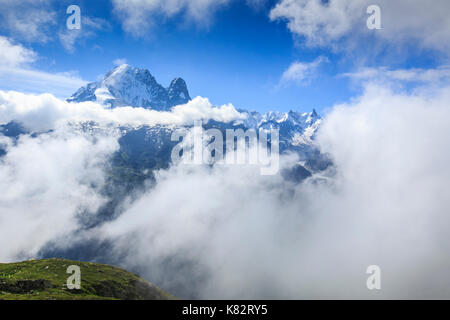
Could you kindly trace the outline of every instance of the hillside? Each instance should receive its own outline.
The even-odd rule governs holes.
[[[173,297],[145,280],[136,275],[116,267],[94,263],[65,260],[64,259],[33,260],[16,263],[0,264],[0,300],[75,300],[98,299],[145,300],[164,300],[173,299]],[[67,268],[72,265],[79,266],[81,273],[81,288],[69,290],[66,284],[71,274],[66,273]]]

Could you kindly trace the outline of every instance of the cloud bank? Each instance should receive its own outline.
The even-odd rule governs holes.
[[[249,168],[190,168],[176,167],[160,174],[156,187],[131,206],[120,218],[94,231],[115,244],[117,254],[127,266],[138,269],[150,279],[167,288],[191,297],[216,298],[447,298],[450,279],[446,275],[450,264],[448,231],[450,202],[446,193],[450,179],[450,170],[448,166],[450,135],[450,87],[443,88],[434,96],[400,94],[376,85],[368,85],[364,94],[353,102],[335,106],[327,116],[319,133],[318,142],[323,151],[332,155],[337,171],[326,178],[314,177],[301,185],[290,185],[279,177],[262,177]],[[382,290],[377,293],[366,289],[366,268],[374,263],[382,269]],[[283,159],[284,166],[290,162]]]
[[[0,240],[5,244],[0,249],[0,258],[2,262],[15,261],[36,256],[38,252],[47,242],[56,237],[66,236],[79,227],[77,219],[78,215],[87,212],[93,214],[105,200],[100,194],[98,186],[104,185],[104,166],[108,158],[118,147],[117,139],[114,135],[96,138],[75,134],[63,126],[53,132],[33,138],[27,135],[23,136],[15,144],[10,141],[0,142],[1,147],[6,147],[7,154],[0,159],[0,186],[2,190],[0,197]]]
[[[197,97],[183,105],[176,106],[169,112],[161,112],[142,108],[126,107],[107,109],[102,105],[93,102],[71,103],[61,100],[49,94],[33,95],[12,91],[8,92],[0,91],[0,123],[4,124],[14,120],[20,122],[27,128],[34,131],[43,131],[52,129],[63,123],[70,121],[94,121],[104,124],[141,126],[145,125],[193,125],[195,120],[207,120],[212,119],[217,121],[226,122],[244,118],[245,116],[239,112],[230,104],[214,107],[207,98]]]

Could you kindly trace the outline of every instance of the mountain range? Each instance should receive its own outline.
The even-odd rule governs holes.
[[[178,142],[171,141],[172,132],[180,127],[160,125],[148,126],[150,125],[134,126],[120,126],[121,135],[119,139],[120,149],[113,157],[105,194],[109,195],[111,200],[99,213],[94,220],[86,221],[85,224],[94,226],[108,219],[113,219],[121,213],[117,211],[119,202],[133,191],[140,188],[145,182],[153,179],[153,172],[158,169],[170,167],[171,161],[171,151]],[[220,130],[224,136],[227,129],[268,129],[275,128],[279,129],[279,149],[281,154],[294,153],[298,155],[299,162],[291,170],[280,172],[287,180],[299,183],[313,174],[329,167],[331,163],[327,156],[320,153],[314,142],[315,137],[322,120],[315,110],[308,113],[295,111],[262,113],[240,109],[241,119],[225,122],[210,120],[203,123],[204,129],[216,128]],[[189,92],[185,81],[181,78],[175,78],[167,89],[158,83],[148,70],[136,68],[125,64],[115,68],[106,74],[100,82],[91,83],[75,92],[67,101],[74,102],[95,101],[102,104],[107,108],[115,108],[121,106],[127,106],[138,107],[160,111],[170,111],[171,106],[185,104],[191,100]],[[94,123],[73,124],[75,130],[90,132]],[[194,124],[181,126],[187,130]]]
[[[118,128],[121,133],[119,140],[120,150],[115,153],[111,161],[109,176],[110,181],[104,191],[111,199],[110,203],[105,206],[101,221],[105,216],[114,217],[116,205],[132,190],[139,188],[146,181],[153,178],[153,171],[162,168],[168,168],[171,163],[171,151],[178,142],[171,141],[172,132],[180,127],[161,125],[147,125],[137,126],[125,125]],[[138,107],[160,111],[170,111],[173,106],[182,106],[191,100],[186,83],[182,78],[175,78],[167,88],[158,83],[149,70],[136,68],[125,64],[115,68],[107,73],[101,81],[90,83],[76,91],[67,101],[73,103],[77,102],[94,101],[101,104],[106,108],[115,108],[123,106]],[[315,137],[322,120],[315,110],[308,113],[295,111],[262,113],[238,109],[242,116],[237,120],[226,122],[210,120],[203,123],[204,129],[215,128],[221,130],[224,135],[227,129],[268,129],[275,128],[279,129],[280,144],[279,149],[281,154],[290,153],[297,153],[299,160],[297,166],[292,173],[286,173],[290,180],[294,177],[297,183],[317,172],[326,169],[331,163],[327,156],[320,153],[314,142]],[[26,133],[37,134],[29,131],[17,123],[13,122],[5,125],[0,125],[0,134],[14,138]],[[95,123],[91,122],[70,123],[74,130],[94,133],[103,129]],[[0,158],[6,152],[0,148]],[[181,126],[188,129],[194,124]]]
[[[191,98],[185,81],[181,78],[175,78],[167,88],[158,83],[148,70],[137,68],[125,64],[115,68],[106,74],[100,82],[93,82],[81,88],[66,101],[75,102],[95,101],[102,104],[107,108],[114,108],[124,106],[140,107],[160,111],[169,111],[173,106],[186,104]],[[280,149],[281,153],[290,151],[297,152],[302,160],[306,161],[311,160],[311,153],[317,154],[313,141],[322,120],[315,110],[308,113],[302,113],[294,111],[284,112],[270,112],[263,114],[240,109],[239,112],[244,115],[244,119],[221,123],[210,120],[204,127],[214,127],[224,130],[231,128],[253,129],[257,130],[261,128],[265,129],[276,128],[280,129]],[[162,126],[143,126],[139,128],[127,128],[123,141],[127,141],[132,136],[132,140],[136,143],[135,135],[140,133],[146,135],[141,138],[146,141],[153,141],[156,145],[163,146],[170,145],[170,134],[173,129]],[[155,146],[145,146],[149,149],[154,149]]]
[[[164,125],[144,125],[138,126],[124,125],[117,128],[121,134],[118,141],[120,148],[113,156],[107,169],[107,181],[101,192],[110,199],[99,211],[96,215],[87,215],[83,223],[87,227],[93,227],[106,220],[110,220],[120,215],[120,203],[134,191],[138,190],[154,178],[155,170],[168,168],[171,163],[171,151],[177,143],[171,140],[173,131],[179,129],[179,127]],[[264,114],[254,111],[240,110],[241,118],[227,122],[210,120],[203,123],[204,129],[214,128],[220,130],[224,136],[227,129],[279,129],[279,149],[281,154],[294,153],[298,155],[298,163],[289,171],[280,173],[288,180],[299,183],[312,175],[329,167],[331,160],[316,147],[314,140],[322,120],[315,110],[306,114],[294,111],[284,112],[269,112]],[[101,81],[90,83],[73,94],[67,101],[72,102],[94,101],[101,104],[106,108],[115,108],[123,106],[138,107],[160,111],[170,111],[173,106],[183,107],[191,98],[185,81],[181,78],[175,78],[167,88],[159,84],[148,70],[136,68],[125,64],[117,67],[107,73]],[[40,133],[30,132],[18,123],[13,122],[0,126],[0,133],[13,139],[23,134],[31,134],[35,136]],[[75,132],[94,134],[102,130],[106,130],[93,121],[70,123]],[[0,147],[0,158],[7,152]],[[188,130],[193,124],[180,126]]]

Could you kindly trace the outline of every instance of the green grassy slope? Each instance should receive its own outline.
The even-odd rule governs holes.
[[[173,299],[173,297],[145,280],[136,275],[119,268],[107,265],[58,259],[46,259],[44,260],[32,260],[18,263],[0,264],[0,299],[12,300],[66,300],[107,299],[146,300],[160,300]],[[72,265],[79,266],[81,271],[81,289],[68,290],[66,283],[71,274],[66,273],[67,268]]]

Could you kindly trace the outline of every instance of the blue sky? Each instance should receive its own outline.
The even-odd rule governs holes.
[[[262,111],[274,110],[285,111],[291,110],[308,111],[314,108],[321,112],[335,104],[346,101],[357,93],[360,88],[352,79],[341,74],[355,72],[359,69],[385,67],[395,69],[436,68],[448,59],[441,49],[432,45],[424,46],[412,41],[403,41],[408,35],[401,37],[402,47],[395,46],[389,39],[381,41],[372,33],[386,30],[363,31],[368,16],[362,10],[359,16],[347,18],[355,24],[351,30],[338,36],[323,35],[325,42],[317,40],[316,36],[288,26],[286,22],[296,19],[283,11],[281,19],[271,19],[270,15],[277,4],[285,1],[266,1],[208,0],[213,4],[205,8],[194,7],[203,15],[189,14],[191,6],[182,0],[178,0],[181,9],[172,14],[151,9],[145,16],[146,22],[138,34],[125,28],[126,19],[134,19],[133,15],[123,18],[123,12],[118,10],[121,0],[73,1],[44,1],[40,4],[27,5],[25,0],[23,10],[36,10],[45,9],[54,14],[50,23],[38,25],[43,31],[34,38],[27,37],[6,24],[0,25],[0,36],[6,36],[16,44],[33,51],[36,55],[34,62],[25,67],[49,73],[71,72],[73,76],[88,81],[95,81],[113,67],[113,60],[124,59],[130,65],[147,68],[163,86],[168,86],[173,77],[185,78],[192,96],[202,95],[218,105],[232,103],[234,107]],[[70,48],[61,41],[61,31],[70,35],[71,31],[63,30],[68,16],[65,11],[69,4],[80,5],[83,19],[95,20],[95,24],[83,25],[83,29]],[[282,76],[295,62],[310,68],[302,79]],[[0,89],[31,90],[17,85],[0,77]],[[62,92],[53,92],[50,85],[35,91],[43,90],[61,96]],[[39,41],[45,33],[49,40]],[[6,9],[18,11],[18,7],[12,7]],[[320,61],[313,68],[314,61]]]

